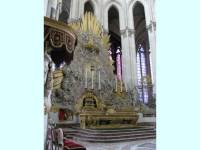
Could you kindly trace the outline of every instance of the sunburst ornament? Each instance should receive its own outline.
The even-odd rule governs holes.
[[[96,17],[90,12],[86,12],[84,16],[82,18],[80,22],[70,23],[69,26],[70,26],[79,34],[83,34],[87,36],[86,41],[85,43],[84,41],[84,47],[91,50],[99,50],[99,44],[100,44],[106,49],[107,49],[111,46],[110,45],[109,41],[110,37],[108,34],[103,33],[103,29],[101,25],[98,21]]]

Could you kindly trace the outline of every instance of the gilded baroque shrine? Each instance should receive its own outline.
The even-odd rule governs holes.
[[[132,150],[139,150],[140,148],[154,150],[156,149],[155,141],[156,135],[156,76],[155,63],[156,37],[155,0],[44,0],[44,150],[56,150],[60,149],[67,150]]]

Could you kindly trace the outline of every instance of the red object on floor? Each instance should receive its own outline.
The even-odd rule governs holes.
[[[75,141],[67,140],[69,139],[64,139],[64,150],[86,150],[86,148],[79,144],[74,142]]]
[[[65,115],[65,111],[62,109],[60,109],[59,112],[59,120],[62,121],[64,120]]]

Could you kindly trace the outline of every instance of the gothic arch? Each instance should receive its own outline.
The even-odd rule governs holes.
[[[90,2],[93,7],[94,13],[95,17],[96,15],[98,19],[98,17],[100,12],[99,7],[98,8],[99,2],[96,0],[82,0],[82,13],[81,13],[83,16],[84,12],[84,8],[86,3],[89,2]],[[81,17],[81,16],[80,15],[80,17]]]
[[[91,0],[88,0],[88,1],[84,3],[84,13],[87,11],[89,11],[93,13],[94,15],[95,8],[94,10],[94,5]]]
[[[105,3],[103,8],[105,8],[104,13],[105,11],[104,16],[104,27],[108,32],[108,12],[111,7],[115,7],[117,10],[119,14],[119,18],[120,30],[124,29],[125,27],[125,20],[123,22],[124,17],[125,19],[123,9],[123,8],[121,3],[117,1],[113,2],[114,1],[107,1],[109,2]]]
[[[133,14],[133,10],[138,2],[139,3],[142,5],[143,5],[144,9],[144,10],[146,21],[146,22],[147,27],[150,23],[150,19],[151,21],[150,16],[150,11],[148,6],[147,1],[143,0],[132,0],[134,1],[130,1],[128,4],[128,18],[131,18],[129,19],[128,20],[128,27],[132,29],[135,29],[133,28],[134,26]]]

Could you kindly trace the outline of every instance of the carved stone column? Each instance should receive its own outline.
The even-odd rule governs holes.
[[[57,5],[57,1],[53,0],[48,0],[48,4],[46,16],[49,18],[55,19],[56,17],[56,11]]]
[[[128,90],[133,90],[137,83],[137,71],[136,66],[137,68],[136,59],[136,52],[135,43],[135,39],[134,35],[135,31],[134,29],[129,29],[127,26],[126,29],[122,30],[121,29],[122,46],[122,75],[124,83],[127,85]]]
[[[131,63],[130,63],[132,59],[130,55],[129,44],[128,32],[128,28],[126,27],[125,29],[121,30],[120,31],[121,35],[122,51],[122,78],[124,82],[125,86],[126,84],[127,89],[132,89],[133,85],[132,76],[133,76],[132,71],[130,68],[131,68]]]
[[[133,29],[128,29],[129,46],[130,62],[130,66],[131,74],[132,88],[131,86],[132,90],[137,84],[137,69],[136,54],[136,50],[135,41],[135,37],[134,33],[135,35],[135,30]]]
[[[155,94],[156,87],[156,83],[155,85],[156,81],[156,32],[155,34],[156,28],[156,22],[151,21],[149,25],[148,24],[147,29],[149,37],[150,53],[151,51],[150,57],[152,58],[150,58],[152,62],[152,67],[151,65],[152,69],[151,67],[152,71],[151,69],[152,75],[152,83],[154,88],[153,90]]]
[[[48,0],[44,0],[44,16],[48,15],[47,14],[48,2]]]

